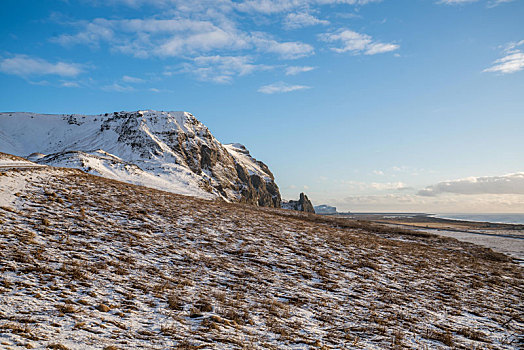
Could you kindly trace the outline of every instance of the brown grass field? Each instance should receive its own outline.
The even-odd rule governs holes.
[[[303,213],[196,199],[88,175],[76,170],[53,168],[0,172],[0,194],[4,200],[0,216],[0,348],[97,349],[441,349],[520,349],[524,344],[523,269],[504,254],[449,238],[359,221],[333,218]]]

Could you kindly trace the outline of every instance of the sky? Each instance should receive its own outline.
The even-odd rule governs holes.
[[[1,0],[0,19],[0,111],[95,114],[126,110],[181,110],[193,113],[223,143],[238,142],[244,144],[254,157],[265,162],[273,172],[283,197],[291,200],[304,191],[315,204],[335,205],[339,211],[369,212],[496,213],[524,213],[524,0],[511,0],[95,0]]]

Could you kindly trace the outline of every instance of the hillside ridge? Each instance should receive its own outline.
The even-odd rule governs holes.
[[[265,164],[253,158],[244,146],[223,146],[199,120],[188,112],[145,111],[104,113],[97,115],[14,113],[0,113],[0,151],[24,157],[36,154],[34,161],[40,164],[77,168],[93,174],[181,194],[192,195],[202,198],[219,198],[225,201],[247,203],[261,206],[280,207],[280,193],[272,173]]]

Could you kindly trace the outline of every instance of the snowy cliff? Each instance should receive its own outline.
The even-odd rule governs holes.
[[[221,198],[227,201],[253,204],[261,206],[280,207],[280,194],[271,172],[265,164],[252,158],[244,146],[238,144],[222,145],[210,132],[208,128],[188,112],[161,112],[149,111],[117,112],[98,115],[50,115],[27,113],[0,113],[0,151],[26,157],[40,164],[76,168],[97,175],[177,193],[206,198]]]

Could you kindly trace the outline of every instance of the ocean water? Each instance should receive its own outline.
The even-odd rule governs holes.
[[[438,214],[433,217],[439,218],[455,220],[460,220],[480,222],[502,223],[511,224],[524,224],[524,214]]]

